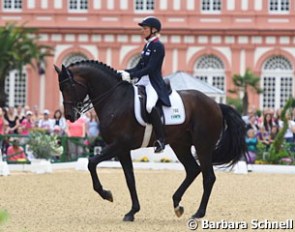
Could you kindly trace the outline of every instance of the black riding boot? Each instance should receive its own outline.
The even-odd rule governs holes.
[[[164,128],[161,120],[160,115],[158,112],[158,110],[154,107],[151,112],[150,114],[151,122],[155,131],[156,139],[155,143],[154,141],[155,151],[153,152],[158,153],[159,153],[163,151],[165,147],[165,141]]]

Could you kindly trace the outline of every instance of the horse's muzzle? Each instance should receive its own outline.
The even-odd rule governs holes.
[[[65,118],[71,122],[73,123],[74,122],[80,117],[80,114],[79,113],[75,113],[73,114],[65,114]]]
[[[71,122],[74,122],[75,120],[74,116],[69,114],[67,114],[66,113],[65,118]]]

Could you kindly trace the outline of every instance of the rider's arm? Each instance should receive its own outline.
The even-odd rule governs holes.
[[[148,64],[144,67],[139,69],[135,68],[136,69],[126,70],[130,73],[130,77],[132,78],[137,77],[141,77],[145,75],[149,75],[155,71],[156,69],[157,71],[159,64],[161,67],[164,57],[164,46],[160,43],[156,43],[151,46],[151,51],[149,60]]]

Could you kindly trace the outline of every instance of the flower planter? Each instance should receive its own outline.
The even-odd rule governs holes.
[[[52,173],[52,166],[51,162],[45,159],[34,159],[32,160],[31,161],[31,169],[30,167],[31,172],[38,174],[51,173]]]
[[[10,173],[8,165],[6,161],[2,161],[2,158],[0,161],[0,176],[8,176]]]
[[[88,158],[78,158],[77,163],[76,161],[75,169],[81,171],[88,171]]]
[[[247,174],[248,172],[247,163],[244,161],[238,161],[233,168],[233,172],[237,174]]]

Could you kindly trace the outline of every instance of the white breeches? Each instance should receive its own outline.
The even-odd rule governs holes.
[[[148,75],[144,76],[135,84],[137,85],[141,85],[145,86],[147,98],[146,107],[147,112],[150,113],[151,113],[153,106],[154,108],[158,100],[158,96],[157,93],[151,84],[148,76],[146,76]]]

